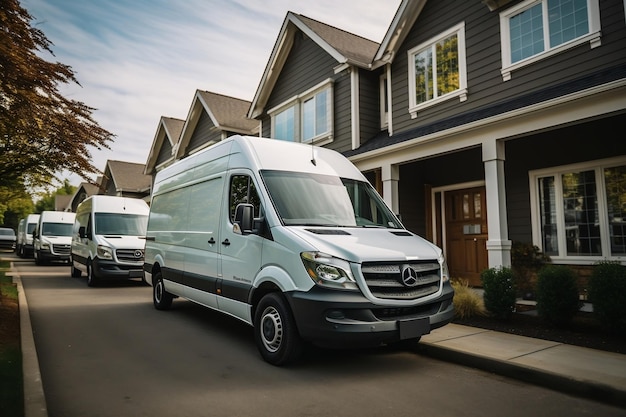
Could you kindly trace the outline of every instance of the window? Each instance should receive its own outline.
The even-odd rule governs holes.
[[[600,26],[598,0],[527,0],[500,14],[501,26],[502,56],[503,76],[505,80],[510,79],[510,71],[519,67],[587,41],[591,42],[592,48],[599,45],[599,30]]]
[[[548,171],[531,172],[531,194],[535,202],[532,210],[534,242],[545,253],[550,256],[573,261],[598,260],[610,257],[621,257],[626,255],[626,164],[622,161],[610,160],[603,163],[579,165]]]
[[[463,102],[467,97],[465,51],[464,24],[461,24],[436,37],[408,51],[409,71],[409,89],[410,95],[409,100],[410,106],[409,111],[414,119],[419,109],[426,107],[451,98],[458,97]]]
[[[332,91],[329,80],[279,106],[269,111],[272,119],[272,137],[281,140],[300,142],[312,142],[320,145],[332,141]]]
[[[250,176],[241,174],[237,175],[233,175],[231,179],[229,203],[229,216],[232,223],[235,217],[235,211],[238,204],[247,203],[254,205],[254,217],[258,217],[262,216],[260,199],[256,190],[256,188]]]

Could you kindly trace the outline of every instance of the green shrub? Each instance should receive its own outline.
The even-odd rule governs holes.
[[[619,262],[607,261],[602,261],[595,264],[589,281],[588,296],[593,305],[593,313],[600,323],[605,326],[611,331],[618,332],[626,332],[626,267],[622,266]]]
[[[518,296],[527,299],[534,299],[537,275],[538,271],[544,266],[551,261],[549,256],[542,253],[537,246],[530,244],[532,243],[513,242],[511,250],[511,261],[514,274],[516,287]]]
[[[568,324],[579,310],[581,306],[576,276],[572,269],[562,265],[551,265],[544,268],[538,273],[537,290],[537,309],[538,315],[554,325],[561,326]]]
[[[514,275],[512,269],[507,267],[501,267],[499,268],[492,268],[485,270],[481,273],[481,280],[483,285],[484,293],[483,297],[485,307],[494,317],[507,320],[511,317],[515,307],[516,295],[516,291],[514,281]]]
[[[454,279],[450,281],[455,292],[454,295],[453,302],[455,310],[455,318],[463,319],[475,316],[480,316],[485,315],[485,310],[483,301],[478,293],[469,287],[467,280]]]

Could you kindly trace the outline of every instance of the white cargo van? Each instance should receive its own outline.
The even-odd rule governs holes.
[[[58,211],[43,211],[40,215],[38,223],[33,235],[34,256],[36,264],[39,265],[52,261],[58,261],[69,262],[70,258],[72,231],[75,219],[75,213]]]
[[[40,215],[38,214],[29,214],[19,222],[18,229],[16,250],[17,256],[24,258],[33,256],[33,233],[37,226]]]
[[[96,195],[88,198],[79,204],[76,213],[76,219],[72,239],[71,256],[72,262],[71,273],[73,277],[80,277],[82,272],[86,274],[88,286],[95,286],[99,280],[118,279],[144,278],[143,272],[145,239],[148,217],[149,207],[146,202],[140,199],[114,196]]]
[[[235,317],[253,326],[256,344],[262,357],[271,364],[280,365],[294,361],[300,355],[303,341],[328,347],[371,346],[398,343],[415,344],[422,335],[451,321],[454,313],[453,294],[442,252],[438,247],[404,228],[359,170],[341,154],[328,149],[264,138],[233,136],[174,164],[157,174],[153,190],[147,236],[145,265],[146,279],[153,287],[153,304],[158,309],[168,309],[174,297],[182,297]]]

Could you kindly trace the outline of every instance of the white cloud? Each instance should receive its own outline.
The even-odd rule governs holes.
[[[292,11],[378,42],[382,41],[401,0],[383,0],[190,0],[182,2],[123,1],[23,0],[22,5],[37,19],[33,22],[53,42],[54,60],[70,65],[82,87],[71,85],[60,88],[64,94],[97,109],[93,115],[100,125],[116,135],[112,149],[92,152],[94,166],[103,170],[108,159],[145,163],[161,116],[185,119],[196,89],[203,89],[248,100],[252,99],[287,12]],[[81,179],[71,175],[70,181],[76,186]]]

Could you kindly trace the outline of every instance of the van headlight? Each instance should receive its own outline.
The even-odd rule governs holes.
[[[318,285],[322,287],[347,290],[358,290],[357,285],[350,271],[349,263],[346,261],[321,252],[301,252],[301,259],[310,278]]]
[[[439,259],[439,262],[441,266],[441,274],[442,282],[444,283],[449,282],[450,279],[448,267],[444,257],[442,253]]]
[[[106,259],[113,259],[113,253],[112,249],[106,246],[101,245],[97,245],[97,255],[99,258]]]

